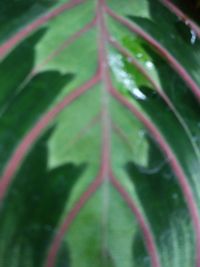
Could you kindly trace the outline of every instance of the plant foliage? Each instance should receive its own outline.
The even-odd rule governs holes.
[[[200,267],[200,94],[200,30],[197,18],[192,19],[181,10],[188,10],[185,6],[181,9],[181,1],[159,0],[59,0],[54,1],[42,0],[3,0],[0,4],[0,131],[0,199],[1,203],[0,216],[0,265],[7,267],[175,267]]]

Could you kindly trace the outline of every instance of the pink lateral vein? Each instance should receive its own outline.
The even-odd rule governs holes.
[[[173,3],[171,1],[167,0],[160,0],[161,2],[162,3],[173,13],[182,20],[184,21],[186,25],[188,25],[191,29],[192,30],[195,32],[199,39],[200,37],[200,27],[188,16]]]
[[[47,257],[46,264],[45,262],[44,267],[54,267],[55,265],[57,256],[62,243],[64,237],[72,223],[75,219],[80,211],[84,206],[86,203],[90,198],[96,191],[102,183],[103,181],[102,177],[102,173],[100,171],[100,173],[94,180],[88,188],[82,195],[79,199],[78,201],[71,210],[64,221],[59,228],[57,233],[54,238],[49,250]]]
[[[160,262],[158,256],[156,247],[152,231],[151,230],[143,215],[140,211],[137,206],[127,192],[113,174],[114,173],[110,173],[111,181],[111,182],[116,189],[122,197],[127,204],[128,206],[136,217],[137,220],[139,224],[141,231],[142,231],[146,246],[149,252],[151,260],[152,266],[156,267],[160,267]]]
[[[132,22],[127,19],[120,16],[111,10],[107,7],[106,12],[117,21],[123,25],[127,27],[133,32],[142,38],[159,52],[162,57],[166,59],[173,68],[182,78],[192,91],[195,95],[197,98],[199,102],[200,100],[200,89],[198,85],[197,84],[188,73],[174,57],[157,41],[146,32],[138,26]]]
[[[85,92],[95,85],[99,80],[99,73],[97,73],[94,77],[68,95],[60,102],[53,108],[42,117],[23,139],[22,141],[17,148],[9,161],[1,178],[0,183],[0,201],[2,201],[13,178],[17,170],[24,158],[26,154],[31,147],[32,145],[40,135],[44,129],[48,126],[59,113],[70,104],[76,100]]]
[[[138,69],[143,76],[148,80],[159,93],[163,93],[162,90],[150,76],[146,70],[144,68],[132,55],[129,51],[121,46],[118,41],[114,39],[110,36],[109,35],[108,39],[111,45],[117,49],[122,55],[128,59],[128,63],[129,62]]]
[[[122,140],[123,140],[129,150],[132,152],[132,145],[128,138],[128,137],[124,131],[117,125],[112,121],[112,127],[113,129],[116,133],[121,139]]]
[[[71,1],[62,5],[51,12],[46,14],[45,14],[39,18],[28,25],[23,29],[17,33],[0,46],[0,57],[2,57],[6,55],[12,48],[22,40],[32,33],[32,32],[36,30],[41,26],[50,20],[51,20],[56,17],[60,14],[80,4],[86,0],[71,0]]]
[[[151,83],[153,87],[160,96],[165,102],[171,110],[173,112],[185,131],[194,149],[196,155],[199,160],[199,154],[196,148],[196,145],[194,141],[193,140],[192,134],[190,130],[185,122],[174,105],[173,103],[162,88],[155,82],[144,68],[132,55],[128,50],[124,48],[115,40],[112,37],[108,36],[108,39],[111,44],[114,47],[125,57],[129,59],[128,60],[135,68],[139,70],[142,75]]]
[[[95,116],[94,117],[82,130],[81,128],[81,130],[71,141],[69,146],[70,148],[74,145],[82,138],[88,133],[88,131],[92,129],[96,124],[98,122],[100,118],[100,114],[99,113]]]
[[[131,103],[120,94],[116,89],[112,88],[111,93],[113,97],[117,100],[123,105],[128,108],[130,112],[134,114],[145,126],[150,132],[152,135],[154,139],[159,145],[162,150],[169,159],[169,163],[177,177],[186,201],[188,208],[190,212],[194,227],[196,234],[196,267],[200,267],[200,220],[198,210],[192,191],[182,168],[173,152],[170,147],[162,136],[159,131],[153,123],[144,115]]]
[[[87,32],[95,26],[96,22],[96,18],[93,19],[93,20],[84,27],[77,32],[71,36],[66,40],[56,49],[40,64],[37,66],[36,67],[33,71],[34,74],[38,72],[40,68],[44,66],[56,57],[60,55],[60,53],[64,51],[65,49],[79,38],[85,33]]]

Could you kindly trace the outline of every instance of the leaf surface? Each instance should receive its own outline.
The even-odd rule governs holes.
[[[69,1],[59,0],[51,2],[45,0],[31,1],[7,1],[0,4],[0,88],[0,169],[1,173],[0,186],[0,199],[1,203],[0,218],[1,237],[0,242],[0,262],[2,266],[13,267],[86,267],[90,266],[103,267],[200,267],[200,192],[199,188],[200,160],[200,110],[199,106],[200,94],[200,30],[197,17],[191,18],[185,14],[186,6],[181,6],[180,1],[158,0],[125,1],[121,0],[73,0]]]

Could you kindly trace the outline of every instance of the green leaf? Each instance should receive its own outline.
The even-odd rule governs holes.
[[[63,0],[51,1],[13,0],[0,2],[0,173],[0,232],[0,262],[2,266],[11,267],[151,267],[200,267],[200,109],[199,105],[200,95],[200,35],[199,18],[194,13],[190,19],[192,5],[183,1],[157,0],[109,0]]]

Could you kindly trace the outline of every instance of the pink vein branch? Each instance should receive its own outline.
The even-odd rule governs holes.
[[[33,73],[35,73],[42,67],[48,63],[53,59],[59,55],[62,52],[70,45],[83,35],[83,34],[87,32],[95,26],[97,20],[96,18],[92,20],[93,21],[87,24],[87,25],[77,32],[70,37],[63,43],[54,51],[34,70],[33,69]]]
[[[140,211],[137,206],[127,192],[115,177],[111,172],[110,176],[111,178],[111,182],[116,189],[118,191],[133,213],[135,215],[140,227],[143,234],[146,246],[149,252],[152,264],[152,266],[156,267],[160,267],[160,263],[155,243],[153,236],[153,233],[152,233],[150,228],[143,215]]]
[[[107,7],[106,8],[106,12],[112,17],[116,20],[123,25],[127,27],[133,32],[142,38],[157,50],[169,63],[177,73],[178,73],[193,92],[196,96],[199,101],[200,101],[200,89],[196,82],[194,81],[188,73],[172,55],[158,42],[146,32],[144,31],[135,24],[124,18],[120,16],[111,10]]]
[[[113,122],[112,123],[112,127],[113,129],[116,133],[126,145],[128,149],[132,152],[132,145],[128,138],[128,137],[125,132],[120,128],[122,127],[120,127]]]
[[[86,0],[71,0],[71,1],[62,5],[56,9],[51,12],[46,14],[34,21],[23,29],[17,33],[3,44],[4,45],[0,46],[0,57],[2,57],[6,55],[13,47],[23,39],[33,32],[33,31],[37,29],[44,24],[50,20],[54,18],[65,11],[68,10],[85,1]]]
[[[165,102],[171,110],[172,111],[173,111],[176,117],[182,126],[186,133],[192,145],[196,155],[199,159],[199,153],[196,148],[196,145],[194,141],[191,133],[190,130],[185,122],[180,115],[178,111],[175,107],[174,105],[161,87],[155,82],[144,68],[132,55],[128,50],[124,48],[115,40],[112,37],[108,36],[108,39],[111,44],[114,47],[125,57],[128,58],[129,62],[149,81],[160,96]]]
[[[82,138],[96,125],[100,118],[100,114],[97,114],[82,130],[81,128],[81,131],[72,139],[68,148],[70,148],[74,145]]]
[[[61,225],[58,231],[53,240],[52,244],[48,253],[46,262],[43,267],[54,267],[56,262],[57,255],[62,243],[64,236],[67,232],[72,223],[80,211],[89,199],[96,191],[99,187],[103,181],[102,178],[102,173],[100,173],[91,184],[88,188],[82,195],[79,200],[72,209],[69,213],[67,217]]]
[[[54,51],[40,64],[33,69],[27,76],[20,86],[20,87],[24,87],[33,77],[35,75],[39,72],[42,67],[43,67],[56,57],[61,53],[70,45],[85,33],[90,30],[94,25],[95,27],[96,22],[96,18],[89,23],[83,28],[70,37],[60,46]]]
[[[75,34],[71,36],[60,46],[54,51],[40,64],[33,69],[27,76],[20,86],[20,87],[24,87],[33,77],[35,75],[39,72],[42,67],[43,67],[57,56],[70,45],[85,33],[90,30],[94,25],[95,27],[96,22],[96,18],[89,23],[79,31],[75,33]]]
[[[40,135],[42,132],[53,120],[62,110],[74,101],[78,99],[81,95],[95,85],[99,80],[99,73],[97,73],[93,78],[77,89],[72,92],[72,93],[68,95],[59,103],[42,117],[24,138],[15,151],[7,165],[3,174],[0,181],[0,202],[3,199],[12,180],[15,173],[22,162],[26,154],[31,147],[32,145]]]
[[[195,201],[192,191],[182,168],[177,159],[175,155],[168,144],[160,133],[156,126],[131,103],[124,98],[116,89],[112,88],[111,89],[110,93],[111,91],[112,96],[116,99],[123,105],[128,108],[130,112],[134,114],[145,126],[150,132],[155,140],[159,145],[167,157],[168,158],[170,159],[169,163],[177,177],[186,201],[189,210],[191,215],[196,234],[196,267],[200,267],[200,220],[198,212],[198,208]]]
[[[196,33],[199,38],[200,38],[200,27],[189,17],[175,5],[170,1],[168,0],[160,0],[168,9],[182,20]]]

